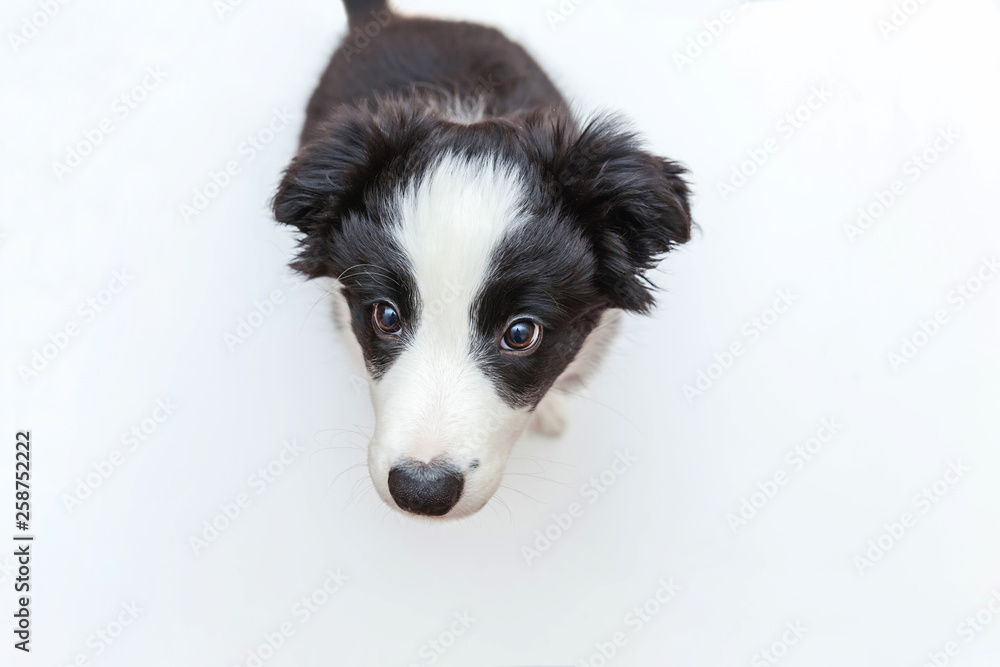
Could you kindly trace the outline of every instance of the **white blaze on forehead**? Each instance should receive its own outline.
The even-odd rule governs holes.
[[[376,446],[371,453],[379,466],[386,467],[402,456],[427,461],[444,455],[463,465],[480,458],[480,473],[500,474],[506,453],[523,424],[522,414],[506,405],[472,356],[473,338],[471,310],[474,299],[489,275],[492,254],[505,235],[519,224],[524,193],[523,179],[515,168],[484,159],[471,161],[448,154],[400,194],[394,233],[398,244],[410,262],[420,301],[418,320],[407,346],[371,390],[376,410]]]
[[[421,303],[421,329],[432,328],[450,342],[460,334],[468,341],[471,302],[489,274],[491,255],[506,233],[519,222],[524,190],[521,176],[514,167],[485,158],[470,160],[450,154],[442,159],[421,179],[406,190],[400,202],[397,239],[412,265]]]

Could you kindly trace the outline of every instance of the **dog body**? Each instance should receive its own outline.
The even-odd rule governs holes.
[[[582,381],[596,365],[622,310],[645,312],[654,300],[643,275],[665,251],[689,239],[691,224],[682,167],[642,151],[633,135],[606,118],[580,127],[556,87],[524,50],[493,29],[473,24],[398,17],[381,1],[348,0],[346,4],[352,31],[336,51],[309,104],[299,152],[286,172],[274,201],[275,218],[303,233],[295,268],[308,276],[333,279],[337,315],[367,369],[377,424],[369,447],[369,470],[377,492],[391,506],[423,516],[462,517],[485,506],[500,484],[509,451],[534,414],[537,429],[555,435],[564,427],[556,390]],[[368,40],[352,39],[367,28]]]

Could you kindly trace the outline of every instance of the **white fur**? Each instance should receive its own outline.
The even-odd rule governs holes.
[[[379,380],[370,385],[376,416],[375,432],[369,447],[369,468],[376,489],[388,504],[395,506],[386,484],[390,467],[403,456],[425,462],[444,456],[465,471],[465,487],[460,501],[446,516],[459,517],[474,513],[486,503],[500,484],[509,452],[528,420],[529,410],[509,408],[471,355],[473,336],[470,310],[474,299],[487,277],[491,254],[499,242],[519,224],[524,191],[521,176],[513,168],[488,160],[467,161],[449,154],[401,194],[394,234],[412,265],[421,304],[419,321],[410,343]],[[474,459],[479,467],[468,469]]]
[[[580,387],[596,371],[616,334],[621,316],[621,310],[609,309],[603,313],[597,326],[588,336],[575,358],[560,375],[549,391],[537,405],[529,425],[534,432],[551,437],[557,437],[563,434],[567,424],[565,395]]]
[[[485,120],[488,101],[488,92],[481,92],[463,95],[456,90],[449,90],[444,87],[424,84],[419,86],[433,92],[424,102],[427,113],[433,115],[438,115],[456,124],[469,125]],[[496,85],[490,79],[485,82],[486,86],[491,88]]]

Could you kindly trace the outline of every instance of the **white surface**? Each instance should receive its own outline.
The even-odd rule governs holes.
[[[511,474],[497,502],[464,524],[428,525],[391,514],[367,489],[361,432],[371,432],[370,404],[334,335],[322,293],[286,277],[291,236],[270,222],[266,204],[294,148],[306,100],[345,23],[334,0],[246,1],[220,21],[209,2],[134,3],[82,0],[67,5],[20,49],[0,47],[0,283],[2,494],[12,498],[13,431],[30,427],[34,440],[34,651],[12,664],[68,665],[81,653],[94,665],[248,665],[247,653],[288,619],[297,630],[266,665],[430,665],[426,645],[466,611],[476,620],[435,665],[580,665],[620,630],[628,639],[610,665],[751,665],[795,621],[808,628],[780,665],[921,665],[954,640],[961,667],[995,666],[1000,658],[1000,615],[968,644],[958,626],[1000,590],[1000,280],[994,279],[959,311],[948,295],[999,251],[1000,5],[984,0],[929,2],[886,40],[876,24],[892,12],[892,2],[761,2],[734,11],[734,19],[694,63],[679,72],[672,56],[726,7],[724,3],[587,0],[553,28],[540,2],[400,1],[402,9],[489,21],[523,41],[581,108],[616,107],[631,116],[656,149],[691,166],[700,236],[665,262],[655,279],[666,289],[654,318],[632,319],[602,375],[573,405],[569,432],[561,441],[524,440],[515,450],[511,473],[545,473],[551,481]],[[159,398],[180,406],[80,507],[69,513],[61,499],[153,411]],[[253,503],[198,557],[187,539],[241,492]],[[843,228],[898,177],[906,193],[853,245]],[[749,182],[724,203],[716,184],[770,137],[777,151]],[[529,567],[520,548],[577,500],[584,514]],[[791,478],[747,525],[734,533],[726,517],[778,470]],[[204,212],[186,223],[178,209],[232,159],[241,170]],[[894,371],[887,356],[941,308],[949,320],[911,362]],[[736,340],[746,351],[704,395],[689,403],[681,390]],[[853,559],[907,510],[916,524],[862,576]],[[108,116],[112,133],[60,183],[51,165]],[[906,162],[949,126],[961,137],[917,182],[903,174]],[[277,454],[287,438],[308,450],[258,496],[248,477]],[[784,458],[831,417],[844,425],[833,441],[797,473]],[[81,329],[38,376],[22,382],[17,369],[71,321]],[[303,625],[291,609],[338,567],[351,579]],[[223,338],[275,289],[283,301],[246,342],[231,352]],[[101,656],[87,640],[133,600],[145,611]],[[639,460],[592,505],[580,486],[626,451]],[[834,96],[789,138],[776,125],[824,82]],[[959,459],[969,471],[924,515],[911,500]],[[656,592],[662,577],[682,588],[638,633],[625,615]],[[277,107],[298,114],[252,161],[239,149],[246,136],[266,127]],[[135,278],[91,322],[77,309],[125,267]],[[755,341],[740,330],[772,304],[780,290],[791,290],[795,304]],[[154,65],[167,76],[125,119],[112,109]],[[0,20],[5,36],[38,8],[34,0],[5,0]],[[13,610],[10,574],[1,573],[3,617]],[[14,654],[5,631],[2,664]]]

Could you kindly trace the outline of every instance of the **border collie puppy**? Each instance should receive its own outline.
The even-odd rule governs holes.
[[[332,278],[336,317],[366,367],[376,420],[367,463],[376,490],[386,503],[412,514],[455,519],[481,510],[500,485],[510,449],[529,423],[540,432],[558,436],[565,424],[558,393],[579,383],[594,369],[622,311],[646,312],[655,300],[644,274],[670,249],[689,240],[691,222],[683,167],[644,151],[639,141],[616,120],[604,118],[580,124],[555,86],[525,50],[494,29],[476,24],[403,17],[391,12],[385,0],[345,0],[351,31],[332,58],[309,103],[299,151],[284,174],[273,203],[275,218],[301,232],[300,251],[292,266],[308,278]]]

